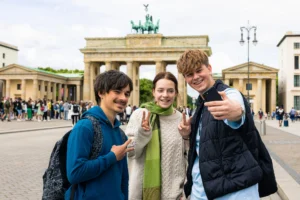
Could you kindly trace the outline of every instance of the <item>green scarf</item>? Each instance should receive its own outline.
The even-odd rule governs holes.
[[[159,115],[165,116],[173,114],[173,105],[166,109],[160,107],[153,102],[149,102],[142,105],[141,104],[141,108],[145,108],[151,112],[150,119],[150,124],[152,131],[152,137],[146,147],[146,153],[144,166],[143,189],[143,200],[160,200],[161,194],[161,161],[160,132]]]

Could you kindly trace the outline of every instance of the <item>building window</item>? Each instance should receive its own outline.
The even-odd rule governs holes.
[[[47,92],[48,87],[46,85],[45,88],[45,92]]]
[[[39,84],[38,88],[40,92],[41,89],[41,86]]]
[[[300,49],[300,43],[294,43],[294,49]]]
[[[5,67],[5,63],[3,63],[3,67]]]
[[[294,56],[294,69],[299,69],[299,56]]]
[[[299,110],[300,110],[300,96],[294,96],[294,109]]]
[[[3,59],[5,59],[5,53],[3,53]]]
[[[300,75],[294,75],[294,87],[300,87]]]
[[[53,92],[53,87],[51,87],[51,92]]]
[[[21,84],[17,84],[17,90],[21,90]]]

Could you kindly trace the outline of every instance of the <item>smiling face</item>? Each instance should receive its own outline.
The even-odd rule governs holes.
[[[125,109],[129,99],[131,91],[129,86],[126,86],[125,88],[118,90],[111,90],[107,93],[103,94],[99,94],[101,101],[100,106],[103,110],[112,114],[115,115],[122,112]]]
[[[156,104],[162,108],[169,108],[173,103],[177,95],[177,93],[175,88],[175,84],[173,81],[163,78],[165,79],[161,79],[156,82],[155,87],[152,92],[155,100]]]
[[[207,66],[203,64],[199,67],[195,68],[194,72],[192,72],[185,74],[184,75],[185,80],[190,86],[201,94],[202,94],[214,85],[215,82],[213,78],[212,77],[212,69],[210,65]]]

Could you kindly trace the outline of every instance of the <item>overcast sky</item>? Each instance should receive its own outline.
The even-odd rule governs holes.
[[[213,51],[210,60],[214,72],[219,72],[223,69],[247,62],[247,45],[240,46],[240,26],[247,26],[249,20],[251,26],[257,26],[257,47],[250,43],[250,60],[258,63],[267,65],[278,69],[278,51],[277,44],[287,31],[300,32],[300,0],[229,0],[225,1],[217,0],[202,1],[198,0],[129,0],[18,0],[0,0],[0,41],[14,45],[19,48],[19,64],[34,67],[44,67],[78,69],[84,69],[83,54],[78,50],[85,46],[85,37],[124,37],[131,32],[130,19],[136,22],[140,20],[145,21],[145,10],[143,4],[149,4],[148,11],[153,17],[154,23],[160,18],[160,28],[159,32],[165,36],[196,35],[208,35],[210,40],[209,45]],[[155,71],[154,66],[142,66],[140,77],[153,79]],[[169,66],[167,70],[176,74],[176,66]],[[189,88],[187,93],[196,98],[196,93]],[[253,30],[250,35],[252,42],[253,36]],[[125,65],[120,70],[125,71]]]

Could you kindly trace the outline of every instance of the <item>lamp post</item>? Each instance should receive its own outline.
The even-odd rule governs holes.
[[[252,90],[252,84],[250,84],[249,77],[250,72],[249,71],[249,46],[250,34],[251,30],[254,30],[254,37],[253,44],[255,45],[259,42],[256,39],[256,31],[257,27],[255,26],[250,26],[249,24],[249,20],[248,22],[248,26],[246,27],[240,27],[241,33],[241,38],[240,43],[242,47],[245,41],[243,39],[243,30],[247,31],[247,36],[248,52],[248,79],[246,87],[247,93],[247,98],[249,105],[250,103],[250,99],[249,90]]]

